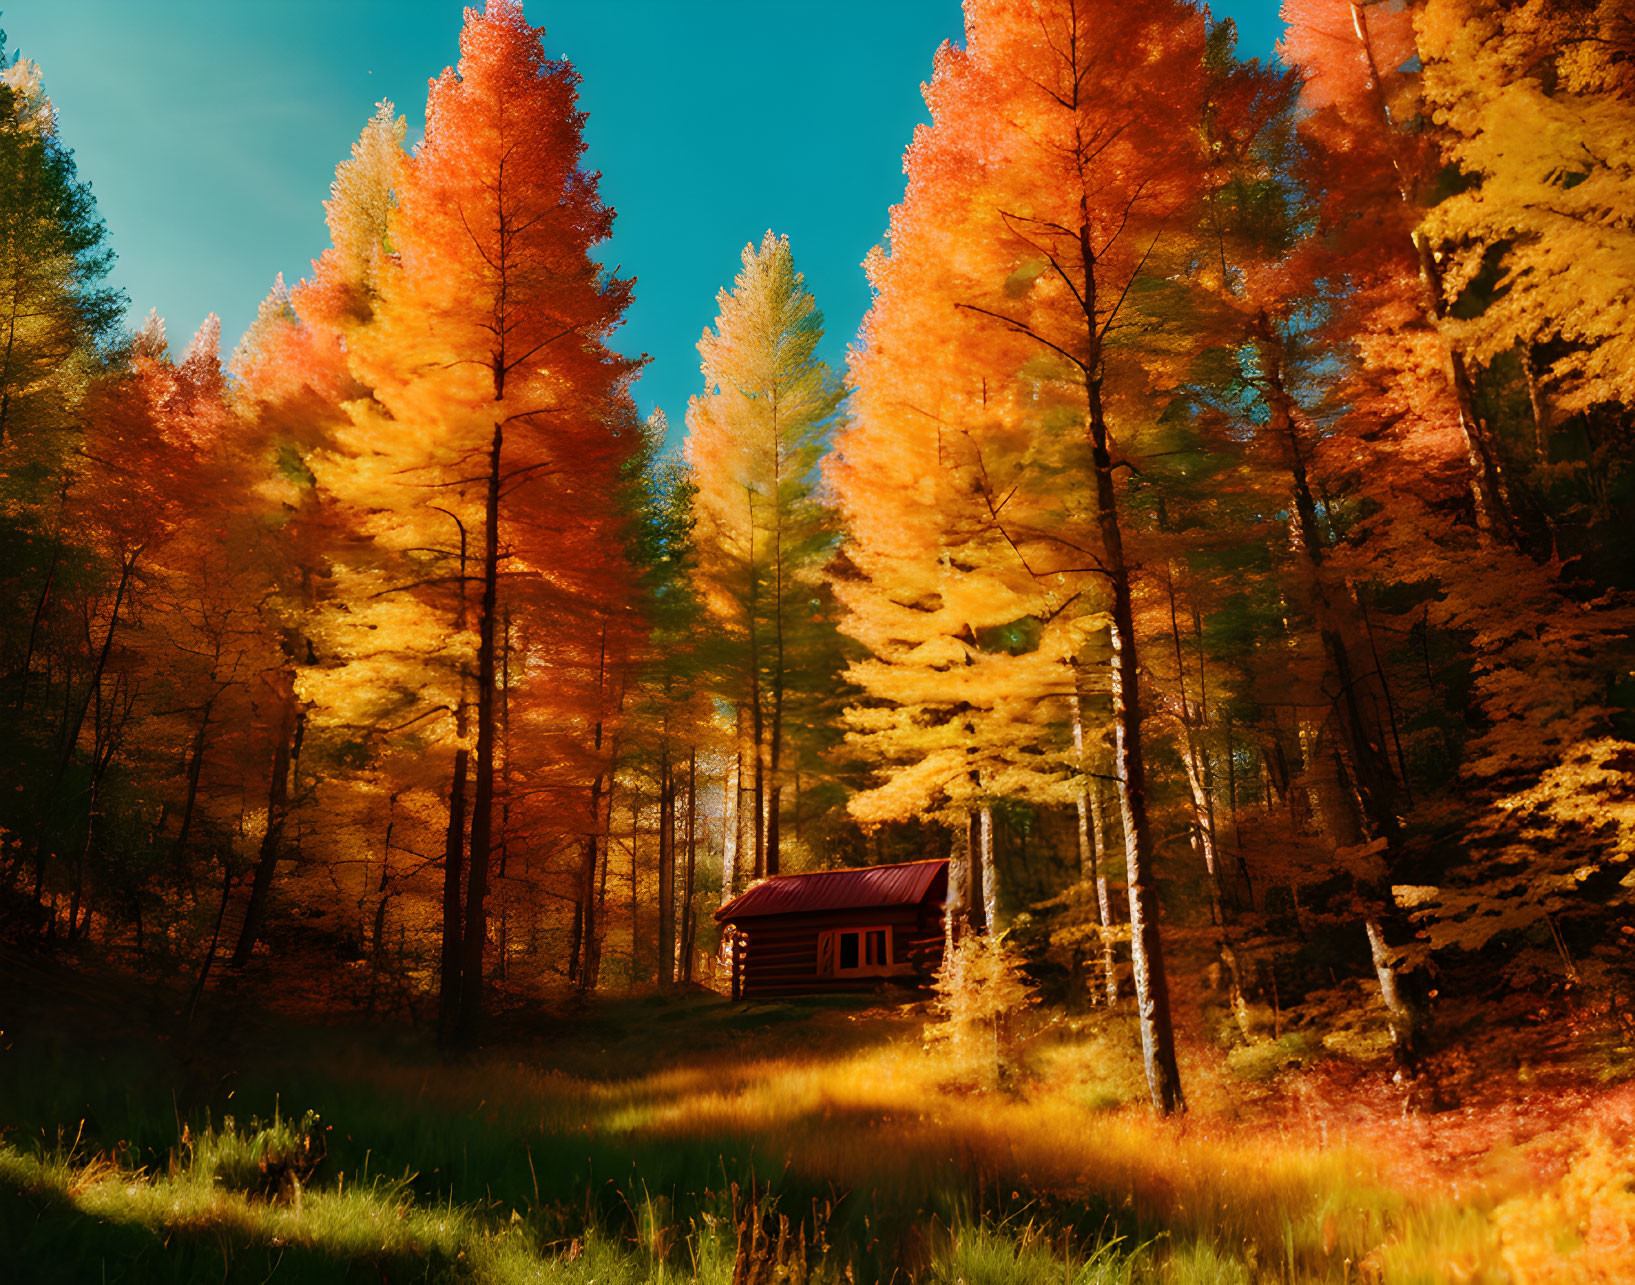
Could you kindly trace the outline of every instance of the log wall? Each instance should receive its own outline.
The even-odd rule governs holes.
[[[740,994],[746,998],[767,998],[823,993],[867,993],[887,983],[925,987],[941,962],[943,947],[942,909],[939,903],[753,918],[737,925],[742,956]],[[819,935],[827,931],[890,926],[892,930],[892,963],[912,969],[897,975],[828,976],[817,973]]]

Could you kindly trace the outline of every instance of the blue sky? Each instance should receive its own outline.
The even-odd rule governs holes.
[[[636,392],[644,414],[660,404],[678,433],[688,398],[699,384],[696,338],[714,318],[716,291],[731,282],[742,246],[769,228],[786,234],[829,325],[823,355],[838,366],[869,302],[860,261],[885,232],[890,206],[903,195],[902,152],[925,111],[918,91],[941,41],[962,35],[959,0],[526,0],[530,21],[545,26],[548,51],[569,56],[582,74],[588,157],[620,219],[603,259],[637,278],[636,300],[615,342],[653,358]],[[392,98],[418,138],[427,80],[455,59],[462,8],[454,0],[0,0],[9,49],[41,62],[65,139],[94,190],[120,260],[113,280],[128,291],[135,319],[156,307],[178,344],[213,310],[231,347],[279,272],[297,279],[327,243],[321,206],[334,171],[379,98]],[[1268,53],[1279,29],[1276,0],[1229,0],[1214,11],[1237,19],[1244,53]]]

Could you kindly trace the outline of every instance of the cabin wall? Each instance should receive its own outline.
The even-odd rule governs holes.
[[[913,986],[926,984],[942,960],[943,936],[940,905],[917,905],[824,912],[815,914],[759,917],[740,923],[742,968],[741,994],[747,998],[788,996],[819,993],[871,992],[886,983]],[[817,972],[819,934],[838,929],[889,926],[893,929],[891,962],[914,965],[914,974],[888,977],[866,975],[854,977],[820,976]]]

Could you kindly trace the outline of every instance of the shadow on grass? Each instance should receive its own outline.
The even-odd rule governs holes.
[[[137,1228],[98,1217],[113,1205],[55,1200],[44,1189],[0,1190],[0,1278],[45,1281],[116,1280],[353,1280],[510,1279],[460,1259],[454,1245],[522,1264],[520,1279],[637,1281],[663,1269],[673,1281],[695,1271],[673,1247],[725,1235],[729,1279],[739,1192],[760,1191],[777,1214],[822,1232],[857,1282],[954,1271],[992,1280],[977,1259],[1022,1261],[1022,1246],[1035,1245],[1038,1263],[1066,1263],[1095,1245],[1152,1246],[1152,1261],[1212,1264],[1185,1279],[1231,1279],[1228,1260],[1295,1279],[1326,1280],[1407,1228],[1412,1202],[1374,1182],[1358,1156],[1295,1146],[1209,1122],[1158,1124],[1141,1112],[1086,1110],[1081,1087],[1108,1078],[1100,1045],[1077,1042],[1042,1060],[1037,1093],[974,1093],[919,1047],[920,1013],[864,996],[732,1005],[712,995],[599,999],[575,1017],[538,1017],[551,1038],[494,1044],[476,1054],[449,1056],[406,1029],[318,1027],[277,1019],[210,1014],[221,1041],[134,1040],[42,1023],[15,1030],[0,1057],[0,1141],[19,1152],[56,1150],[113,1156],[123,1171],[166,1175],[183,1130],[312,1110],[322,1115],[326,1160],[311,1179],[306,1223],[240,1207],[195,1218],[150,1201]],[[314,1233],[323,1216],[379,1180],[412,1198],[413,1218],[466,1220],[439,1260],[396,1252],[406,1241],[394,1207]],[[33,1275],[6,1274],[4,1253],[21,1254]],[[153,1271],[115,1272],[112,1258],[130,1255]],[[291,1227],[299,1243],[270,1244],[268,1227]]]
[[[369,1285],[470,1280],[457,1261],[433,1251],[423,1254],[387,1253],[348,1257],[310,1246],[258,1243],[256,1238],[218,1224],[194,1228],[153,1228],[139,1222],[103,1218],[81,1210],[66,1192],[40,1189],[21,1191],[0,1184],[0,1245],[7,1285],[94,1285],[98,1282],[163,1282],[167,1285],[263,1285],[272,1280],[301,1285]]]

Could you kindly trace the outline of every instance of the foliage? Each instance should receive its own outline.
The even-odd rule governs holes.
[[[106,235],[33,62],[0,57],[0,824],[0,935],[36,953],[97,954],[183,1024],[243,986],[275,990],[292,1013],[427,1024],[471,1044],[596,990],[724,986],[714,912],[751,877],[949,855],[956,919],[970,863],[1013,936],[966,939],[943,961],[939,1041],[1035,1101],[964,1100],[941,1058],[803,1062],[787,1047],[717,1090],[686,1076],[628,1087],[525,1082],[499,1124],[432,1122],[393,1161],[461,1175],[364,1194],[301,1179],[314,1208],[404,1224],[392,1264],[431,1244],[452,1276],[486,1253],[517,1271],[664,1273],[746,1274],[840,1274],[845,1205],[825,1183],[881,1180],[941,1219],[913,1272],[1203,1276],[1410,1271],[1419,1234],[1391,1195],[1335,1233],[1353,1264],[1335,1267],[1316,1207],[1345,1199],[1333,1175],[1253,1188],[1287,1225],[1165,1162],[1150,1184],[1140,1168],[1174,1137],[1129,1123],[1136,1049],[1159,1111],[1181,1108],[1180,1074],[1242,1106],[1340,1073],[1407,1078],[1418,1106],[1439,1102],[1438,1071],[1485,1050],[1476,1005],[1627,1069],[1635,804],[1635,336],[1630,14],[1613,0],[1287,0],[1279,63],[1238,58],[1233,28],[1186,0],[968,0],[964,39],[938,52],[887,237],[864,266],[874,296],[842,383],[818,355],[825,323],[785,237],[750,240],[699,344],[702,380],[679,452],[632,395],[643,362],[618,346],[635,285],[599,261],[614,221],[586,152],[577,72],[509,0],[467,11],[457,61],[430,84],[424,131],[382,102],[337,168],[325,207],[330,243],[302,281],[276,283],[226,365],[215,318],[173,350],[158,316],[125,333]],[[98,1218],[134,1184],[143,1224],[186,1238],[207,1209],[266,1251],[295,1224],[201,1178],[304,1147],[276,1125],[200,1132],[171,1174],[169,1133],[136,1158],[8,1159],[64,1218],[92,1188]],[[1463,1272],[1492,1270],[1499,1235],[1523,1273],[1537,1272],[1544,1225],[1618,1217],[1618,1176],[1593,1154],[1546,1203],[1448,1213]],[[969,1188],[893,1075],[945,1111],[992,1172],[1112,1175],[1051,1184],[1048,1234]],[[497,1228],[478,1171],[525,1208],[512,1127],[566,1156],[557,1194]],[[624,1010],[598,1047],[768,1028],[699,1009]],[[650,1179],[573,1223],[593,1151]],[[1006,1048],[1035,985],[1070,1004],[1023,1066]],[[890,1238],[847,1224],[854,1271],[902,1267]],[[800,1157],[798,1184],[764,1188],[770,1154]],[[851,1110],[887,1131],[830,1134],[822,1123]],[[823,1024],[818,1006],[776,1009],[791,1032]],[[571,1128],[528,1115],[543,1097]]]
[[[1520,345],[1532,377],[1543,382],[1550,420],[1603,404],[1635,402],[1635,352],[1630,349],[1635,298],[1635,155],[1635,107],[1628,98],[1628,60],[1635,38],[1614,4],[1494,3],[1437,0],[1416,19],[1419,49],[1426,65],[1425,95],[1443,132],[1443,154],[1465,177],[1461,189],[1436,205],[1426,219],[1425,232],[1450,248],[1442,286],[1450,302],[1469,300],[1447,322],[1455,342],[1482,364]]]
[[[739,768],[748,819],[754,877],[779,873],[786,776],[792,776],[797,809],[801,770],[824,779],[841,654],[827,591],[818,574],[835,543],[833,515],[818,496],[817,462],[842,413],[844,391],[815,350],[823,335],[823,318],[796,267],[788,239],[767,231],[759,246],[746,244],[733,288],[719,292],[717,324],[698,341],[705,390],[688,405],[685,453],[692,471],[696,590],[718,632],[715,695],[738,711]]]
[[[1001,933],[967,934],[945,952],[933,986],[939,1020],[927,1026],[925,1036],[930,1045],[946,1045],[955,1065],[975,1070],[981,1083],[991,1085],[1004,1080],[1007,1064],[1013,1061],[1020,1040],[1019,1026],[1026,1009],[1039,999],[1021,971],[1021,962]]]
[[[1621,1150],[1600,1134],[1575,1159],[1554,1188],[1533,1196],[1516,1198],[1499,1207],[1493,1215],[1506,1265],[1520,1285],[1618,1280],[1635,1270],[1635,1249],[1631,1243],[1631,1230],[1635,1225],[1635,1174]]]

